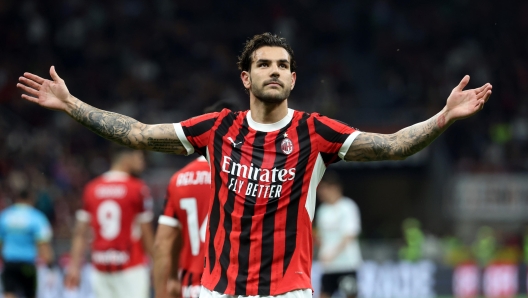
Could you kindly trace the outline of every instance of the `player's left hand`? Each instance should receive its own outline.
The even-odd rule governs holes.
[[[447,117],[449,121],[453,121],[465,118],[470,116],[482,109],[484,105],[488,100],[492,93],[492,84],[487,83],[480,87],[475,89],[463,90],[468,85],[470,78],[467,74],[461,81],[452,91],[447,100],[446,107]]]

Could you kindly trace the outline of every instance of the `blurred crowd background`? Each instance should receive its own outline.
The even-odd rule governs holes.
[[[21,99],[15,83],[25,70],[48,78],[49,67],[53,64],[73,95],[94,106],[132,116],[145,123],[166,123],[177,122],[201,113],[203,108],[221,99],[236,102],[244,109],[250,107],[235,63],[245,41],[256,33],[271,32],[285,36],[293,47],[298,61],[298,81],[289,101],[290,108],[318,112],[345,122],[364,131],[389,133],[428,118],[441,110],[452,88],[467,74],[471,75],[470,89],[491,81],[493,85],[493,97],[478,115],[456,123],[427,150],[403,162],[340,163],[334,167],[346,182],[345,193],[356,201],[361,211],[363,226],[362,245],[380,248],[365,251],[367,258],[409,258],[410,237],[424,238],[422,251],[447,264],[483,258],[487,261],[504,256],[522,262],[528,206],[528,191],[523,186],[528,170],[528,1],[460,0],[405,1],[387,0],[361,1],[335,0],[255,1],[91,0],[1,0],[0,8],[0,209],[10,204],[15,191],[28,185],[34,190],[37,207],[45,212],[53,224],[57,241],[69,241],[83,186],[90,179],[108,170],[109,142],[90,132],[64,114],[45,110]],[[148,153],[148,170],[143,177],[151,187],[158,206],[162,204],[166,185],[172,173],[192,158]],[[406,233],[408,219],[417,224],[421,232]]]

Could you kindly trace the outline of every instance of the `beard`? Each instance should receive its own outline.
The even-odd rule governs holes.
[[[291,89],[283,87],[282,91],[277,93],[278,92],[270,92],[263,89],[267,86],[264,86],[260,87],[260,88],[254,85],[251,86],[251,91],[256,98],[261,101],[267,103],[280,103],[287,99],[291,93]]]

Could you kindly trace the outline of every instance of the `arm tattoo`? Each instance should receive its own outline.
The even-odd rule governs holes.
[[[121,144],[131,147],[132,143],[128,136],[132,129],[133,125],[139,122],[131,118],[114,113],[101,110],[92,107],[82,102],[78,102],[71,111],[71,117],[94,132],[103,137]]]
[[[105,138],[126,146],[136,149],[150,150],[164,152],[182,154],[186,153],[186,151],[174,130],[172,124],[148,125],[142,123],[132,118],[119,114],[98,109],[91,106],[81,101],[77,101],[70,112],[70,116],[83,125],[97,134]]]
[[[181,146],[182,148],[183,146],[179,140],[180,139],[158,138],[149,138],[151,137],[147,138],[147,146],[148,146],[150,150],[161,152],[178,152]],[[185,154],[186,151],[181,152]]]
[[[403,129],[393,134],[362,133],[357,136],[346,155],[345,159],[349,161],[369,161],[392,160],[400,160],[410,156],[422,150],[434,141],[447,127],[445,117],[441,112],[428,120]]]

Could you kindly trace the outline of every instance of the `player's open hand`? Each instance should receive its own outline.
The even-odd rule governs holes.
[[[19,78],[19,82],[16,86],[28,94],[22,94],[22,98],[32,102],[34,102],[48,109],[64,111],[68,108],[68,103],[71,96],[64,81],[58,75],[55,70],[54,65],[50,69],[50,73],[52,80],[48,80],[27,72],[23,76]]]
[[[461,81],[452,91],[447,100],[446,109],[449,120],[459,120],[470,116],[482,109],[484,105],[488,100],[492,93],[492,84],[487,83],[480,87],[475,89],[463,90],[467,85],[470,79],[470,78],[467,74]]]

